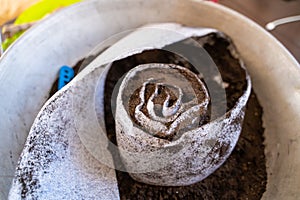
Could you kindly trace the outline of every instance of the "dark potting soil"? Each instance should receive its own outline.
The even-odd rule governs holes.
[[[189,186],[177,187],[154,186],[138,182],[132,179],[128,173],[117,170],[117,177],[121,200],[133,199],[182,199],[186,200],[191,199],[204,200],[223,199],[240,199],[257,200],[261,198],[266,188],[267,179],[265,159],[263,142],[264,142],[262,122],[262,115],[263,111],[253,90],[246,107],[246,112],[241,135],[235,149],[227,160],[221,167],[208,177],[202,181]],[[158,50],[153,50],[145,51],[137,55],[128,57],[119,61],[113,63],[107,77],[105,88],[105,120],[108,136],[111,141],[116,145],[116,140],[114,119],[112,113],[115,107],[115,99],[111,99],[114,88],[123,75],[132,68],[140,64],[156,62],[177,64],[188,68],[193,72],[198,73],[196,69],[186,60],[193,61],[199,64],[201,70],[207,70],[212,63],[204,58],[200,61],[193,57],[175,55],[169,52],[170,48],[180,53],[181,50],[186,50],[184,45],[190,42],[185,42],[166,47],[166,51]],[[245,75],[239,64],[238,60],[231,55],[229,48],[231,41],[217,34],[211,34],[204,37],[194,39],[202,44],[205,50],[209,53],[221,74],[224,81],[230,85],[226,89],[226,103],[222,100],[216,101],[220,107],[226,105],[228,111],[232,108],[237,100],[242,94],[246,87]],[[118,152],[112,152],[116,165],[123,165],[116,162],[119,158]],[[211,120],[220,116],[224,113],[218,113],[214,116],[210,116]],[[213,78],[205,78],[206,83],[210,81],[214,84]],[[82,60],[76,64],[75,69],[80,67]],[[57,86],[53,86],[52,94],[55,91]],[[219,86],[215,83],[216,92]],[[213,72],[204,72],[209,74]],[[195,52],[196,48],[191,51]],[[212,93],[215,91],[208,91]]]

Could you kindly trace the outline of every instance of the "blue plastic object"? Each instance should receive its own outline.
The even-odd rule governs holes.
[[[63,66],[60,68],[59,75],[58,86],[58,90],[60,90],[62,88],[72,80],[74,76],[74,71],[71,67],[67,66]]]

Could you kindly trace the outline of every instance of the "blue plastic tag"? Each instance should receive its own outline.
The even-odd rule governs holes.
[[[58,89],[59,91],[62,88],[72,80],[74,76],[74,70],[70,67],[66,66],[62,66],[59,72]]]

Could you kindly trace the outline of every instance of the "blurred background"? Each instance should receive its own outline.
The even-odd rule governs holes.
[[[300,0],[238,0],[219,0],[219,3],[224,5],[237,11],[243,14],[256,22],[260,25],[264,27],[268,23],[275,20],[291,16],[300,16]],[[300,21],[296,22],[288,23],[277,27],[273,30],[271,32],[276,38],[284,44],[289,51],[293,54],[296,59],[300,62]]]
[[[80,1],[81,0],[4,0],[0,0],[0,21],[1,35],[2,46],[1,50],[3,51],[21,34],[38,20],[47,15],[50,14],[56,10]],[[266,24],[278,19],[293,16],[300,16],[300,0],[224,0],[213,0],[214,2],[219,3],[235,10],[243,14],[256,22],[260,25],[265,28]],[[299,62],[300,60],[300,21],[281,25],[270,31],[277,39],[283,43]]]

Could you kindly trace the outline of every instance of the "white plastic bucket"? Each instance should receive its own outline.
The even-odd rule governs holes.
[[[232,38],[247,65],[249,71],[253,81],[254,88],[264,109],[264,124],[265,128],[268,181],[267,186],[263,199],[297,199],[300,195],[300,90],[300,70],[299,65],[286,49],[268,33],[249,19],[229,9],[214,3],[197,0],[153,0],[149,1],[141,0],[89,0],[60,11],[47,18],[24,34],[3,56],[0,60],[0,138],[0,199],[6,199],[13,176],[15,167],[33,120],[48,96],[49,91],[61,65],[73,65],[91,51],[97,44],[110,36],[126,30],[136,28],[147,23],[158,22],[175,22],[190,26],[202,26],[215,28],[224,32]]]

